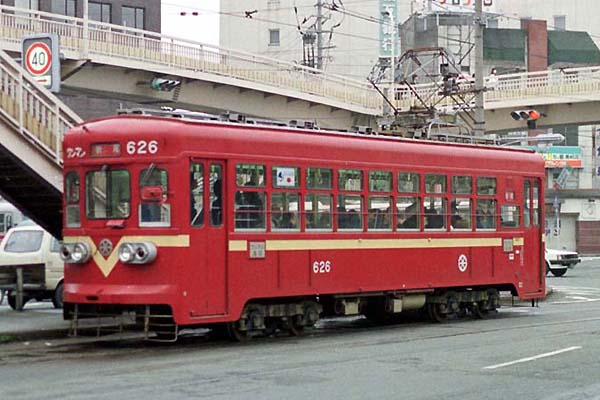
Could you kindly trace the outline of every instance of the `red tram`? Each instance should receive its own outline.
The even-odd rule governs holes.
[[[402,311],[425,308],[434,320],[442,321],[450,314],[468,312],[480,317],[499,306],[499,291],[509,291],[523,299],[537,299],[545,296],[544,232],[542,222],[544,199],[544,161],[531,151],[471,145],[427,142],[294,128],[132,114],[104,118],[84,123],[67,133],[64,140],[64,242],[61,252],[65,261],[64,316],[75,323],[85,317],[135,315],[146,331],[174,341],[180,328],[199,326],[225,329],[235,340],[283,328],[295,335],[325,315],[363,314],[375,320],[385,320]]]

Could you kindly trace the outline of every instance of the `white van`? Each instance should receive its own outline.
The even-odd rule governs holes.
[[[16,266],[23,266],[24,297],[23,301],[24,305],[30,299],[42,300],[51,299],[55,308],[62,308],[63,300],[63,286],[64,264],[59,255],[60,245],[58,241],[42,228],[30,221],[24,221],[20,225],[9,230],[0,243],[0,288],[7,289],[8,302],[12,309],[16,309]]]

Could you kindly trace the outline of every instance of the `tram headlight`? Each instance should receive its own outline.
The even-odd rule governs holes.
[[[132,243],[123,243],[119,248],[119,260],[123,263],[130,263],[134,260],[135,254],[135,249]]]
[[[129,264],[148,264],[155,260],[157,253],[157,248],[152,242],[142,242],[140,243],[124,243],[119,246],[119,258],[122,263]]]
[[[64,262],[69,263],[77,263],[82,264],[88,262],[91,256],[91,251],[90,246],[86,243],[80,242],[75,243],[66,243],[61,246],[60,253],[61,258]]]

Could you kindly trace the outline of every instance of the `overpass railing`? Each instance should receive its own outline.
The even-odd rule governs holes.
[[[9,56],[5,52],[0,50],[0,117],[6,121],[29,142],[43,154],[62,168],[62,141],[64,133],[73,126],[81,122],[80,118],[70,109],[46,89],[42,87],[32,78]]]
[[[59,35],[61,49],[77,52],[84,59],[91,55],[116,57],[162,66],[229,77],[286,90],[308,94],[337,100],[346,104],[364,107],[378,114],[382,107],[382,99],[368,83],[325,73],[320,70],[266,57],[176,38],[152,32],[77,18],[26,9],[22,9],[6,6],[0,6],[0,41],[19,43],[24,35],[43,33],[55,33]]]
[[[492,103],[507,102],[519,100],[534,99],[555,97],[567,102],[584,101],[586,95],[593,95],[598,96],[600,92],[600,66],[578,68],[558,69],[536,72],[491,76],[485,77],[485,101],[488,107],[493,107]],[[397,85],[395,92],[394,106],[403,111],[415,108],[419,108],[423,105],[417,98],[426,99],[429,104],[435,104],[439,107],[455,107],[456,105],[451,98],[442,99],[441,93],[434,93],[440,85],[431,83],[413,85],[414,92],[406,85]],[[464,92],[473,89],[474,79],[456,81],[457,90]]]

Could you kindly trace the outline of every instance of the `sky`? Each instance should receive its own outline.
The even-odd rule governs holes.
[[[215,45],[219,45],[219,0],[161,0],[162,16],[162,33],[165,35],[197,41]],[[192,15],[193,12],[198,12],[197,16]],[[184,12],[187,14],[182,16],[180,12]]]

